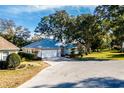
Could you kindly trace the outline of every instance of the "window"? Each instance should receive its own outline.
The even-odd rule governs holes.
[[[3,52],[3,55],[2,60],[5,61],[6,61],[7,55],[8,57],[9,52]]]

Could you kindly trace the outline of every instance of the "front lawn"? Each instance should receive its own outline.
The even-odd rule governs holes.
[[[45,68],[49,66],[47,63],[42,62],[38,61],[40,62],[22,62],[20,68],[16,70],[0,70],[0,88],[11,88],[16,87],[20,85],[26,81],[30,79],[40,71]]]
[[[93,60],[124,60],[124,53],[120,53],[114,50],[115,51],[110,51],[98,52],[94,52],[90,54],[86,55],[85,54],[82,58],[80,57],[77,59],[81,60],[86,60],[84,61]]]

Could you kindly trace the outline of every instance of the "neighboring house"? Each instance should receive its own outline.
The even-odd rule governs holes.
[[[59,45],[59,42],[55,41],[56,40],[45,38],[47,39],[43,39],[30,44],[26,46],[22,47],[22,51],[26,53],[36,53],[38,57],[44,58],[59,57],[61,56],[61,49]]]
[[[18,47],[17,47],[13,44],[8,41],[2,37],[0,37],[0,61],[6,61],[7,56],[12,53],[18,53],[19,49]]]
[[[78,52],[76,44],[70,43],[68,45],[67,43],[64,47],[64,55],[68,55],[72,54],[72,50],[74,54],[78,54]]]

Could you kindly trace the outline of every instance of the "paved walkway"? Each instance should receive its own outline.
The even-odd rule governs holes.
[[[94,87],[117,87],[124,87],[124,61],[88,61],[77,62],[70,60],[72,61],[61,61],[61,62],[53,60],[51,61],[47,60],[46,62],[47,62],[53,66],[51,66],[43,70],[30,80],[18,87],[21,88],[45,88],[43,87],[52,88],[65,88],[82,87],[89,87],[87,88]]]

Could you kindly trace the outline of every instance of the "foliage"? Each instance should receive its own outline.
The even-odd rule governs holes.
[[[98,18],[99,25],[100,23],[101,25],[101,29],[105,32],[110,33],[108,34],[112,34],[111,41],[116,41],[114,42],[116,46],[117,44],[118,46],[118,42],[120,46],[122,46],[122,42],[124,41],[123,39],[124,35],[124,30],[123,32],[124,26],[124,6],[114,5],[102,5],[104,6],[100,6],[96,7],[95,14]]]
[[[41,58],[38,58],[36,54],[32,53],[33,54],[29,53],[19,52],[18,54],[20,55],[21,59],[30,60],[41,60]]]
[[[72,55],[75,54],[75,48],[73,48],[72,47],[71,52]]]
[[[36,33],[39,33],[43,35],[50,36],[52,35],[54,38],[55,39],[60,41],[64,41],[63,40],[65,36],[64,32],[66,29],[66,23],[69,17],[67,12],[63,10],[61,11],[55,11],[57,12],[48,16],[46,16],[42,18],[41,19],[41,20],[35,30]]]
[[[86,14],[80,15],[76,17],[70,16],[66,11],[62,10],[63,11],[58,11],[55,13],[45,17],[41,18],[41,20],[35,30],[36,34],[40,34],[44,36],[44,35],[49,36],[53,36],[53,38],[64,43],[70,43],[75,42],[80,43],[85,45],[87,51],[89,52],[90,50],[91,44],[94,39],[94,34],[95,36],[97,32],[98,34],[98,30],[95,30],[98,28],[93,29],[95,21],[95,19],[96,17],[90,14]]]
[[[10,54],[7,58],[8,59],[4,62],[3,67],[4,65],[4,69],[11,69],[9,68],[13,69],[14,67],[14,69],[18,66],[20,65],[21,59],[19,55],[15,53]]]
[[[9,41],[16,45],[16,46],[21,47],[29,43],[30,43],[28,39],[29,39],[30,35],[30,31],[28,29],[21,26],[16,26],[16,25],[13,20],[0,19],[0,35]]]
[[[36,34],[48,37],[52,36],[55,39],[61,41],[65,44],[67,43],[71,43],[76,42],[78,47],[78,44],[83,44],[81,45],[85,46],[85,50],[86,54],[90,53],[91,48],[94,51],[100,49],[108,48],[111,49],[114,45],[118,45],[122,47],[122,44],[124,36],[124,30],[123,32],[124,26],[124,6],[114,5],[99,5],[101,6],[97,6],[94,12],[94,14],[81,14],[76,16],[72,16],[68,14],[65,10],[60,11],[56,11],[56,12],[45,17],[41,18],[41,20],[36,28],[35,33]]]

